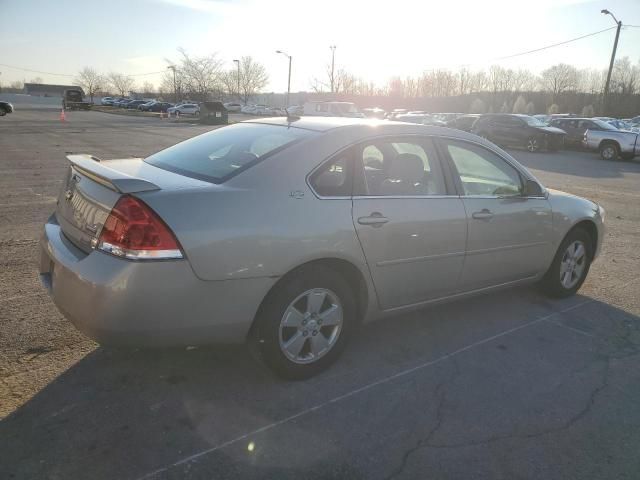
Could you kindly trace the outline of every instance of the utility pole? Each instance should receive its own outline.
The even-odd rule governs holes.
[[[237,95],[239,100],[241,99],[240,94],[240,60],[238,59],[234,59],[233,62],[235,62],[237,65]]]
[[[177,103],[177,91],[176,72],[176,67],[173,65],[171,65],[166,68],[173,70],[173,75],[174,95],[174,103]]]
[[[293,56],[289,55],[283,51],[279,50],[275,52],[285,56],[288,57],[288,83],[286,101],[286,107],[288,108],[290,105],[290,87],[291,75],[292,57]]]
[[[615,16],[611,12],[606,9],[601,10],[601,14],[609,15],[613,18],[617,25],[616,33],[608,72],[604,90],[603,107],[603,114],[608,116],[609,110],[609,93],[610,81],[614,65],[616,52],[619,38],[620,31],[622,26],[622,21],[618,21]]]
[[[332,51],[331,73],[330,82],[331,93],[335,93],[334,89],[335,83],[334,70],[335,72],[335,53],[336,47],[334,44],[333,46],[329,46]]]

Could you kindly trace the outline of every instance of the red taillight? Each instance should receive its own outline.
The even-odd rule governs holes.
[[[158,259],[179,258],[183,257],[180,245],[174,235],[168,227],[153,210],[140,200],[131,196],[122,196],[116,203],[104,224],[98,240],[98,249],[119,256],[132,259]]]

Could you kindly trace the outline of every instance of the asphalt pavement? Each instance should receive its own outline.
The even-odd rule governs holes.
[[[88,153],[104,158],[147,155],[213,127],[91,112],[68,112],[67,122],[60,122],[56,111],[28,110],[0,118],[0,478],[15,479],[223,479],[227,478],[320,479],[636,479],[640,477],[640,316],[640,163],[603,161],[595,154],[575,151],[533,154],[515,149],[511,152],[546,185],[593,199],[605,206],[607,230],[603,251],[577,297],[551,301],[532,288],[519,288],[431,308],[364,326],[337,364],[323,374],[304,382],[279,381],[241,347],[146,350],[104,349],[84,337],[58,312],[39,283],[37,272],[38,239],[43,223],[52,212],[66,166],[65,153]]]

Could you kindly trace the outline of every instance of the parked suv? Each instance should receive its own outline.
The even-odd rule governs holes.
[[[562,147],[566,133],[561,129],[547,126],[539,120],[528,115],[510,114],[484,114],[477,119],[472,128],[472,132],[497,144],[508,146],[523,146],[532,153],[544,148],[550,151],[556,150]]]
[[[550,125],[561,129],[566,132],[565,143],[573,146],[582,147],[584,135],[587,130],[593,131],[616,130],[614,126],[602,120],[589,118],[559,118],[551,121]]]

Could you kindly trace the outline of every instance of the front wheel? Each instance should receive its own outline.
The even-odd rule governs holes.
[[[278,375],[286,379],[295,380],[310,378],[330,366],[338,357],[344,348],[353,328],[356,324],[356,306],[352,289],[342,277],[331,270],[320,266],[315,266],[295,273],[267,297],[257,319],[257,337],[262,358],[269,367]]]
[[[562,298],[574,295],[584,282],[589,271],[592,257],[592,244],[591,239],[587,232],[580,228],[577,228],[569,233],[562,242],[549,269],[542,280],[541,285],[548,295],[558,298]]]

